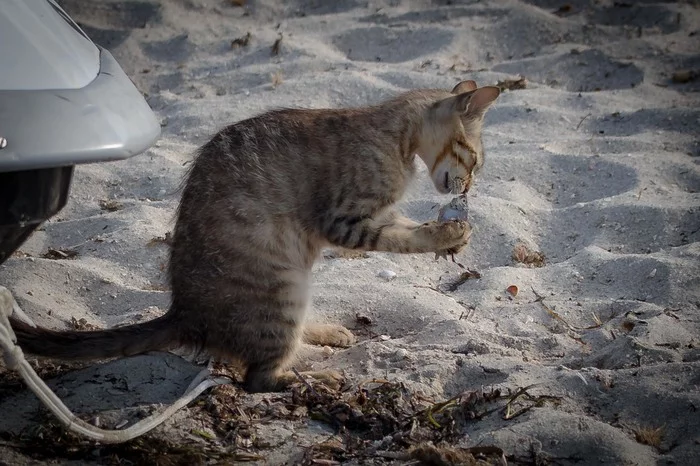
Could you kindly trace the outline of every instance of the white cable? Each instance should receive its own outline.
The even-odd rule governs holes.
[[[153,429],[169,418],[177,411],[188,404],[204,391],[214,386],[232,383],[230,379],[221,377],[211,378],[210,368],[203,369],[195,378],[185,394],[160,413],[152,415],[128,428],[123,430],[109,430],[101,429],[85,422],[73,414],[36,373],[25,358],[21,349],[16,343],[16,338],[9,322],[9,316],[15,313],[28,323],[34,324],[21,310],[8,290],[0,285],[0,344],[6,365],[10,369],[17,370],[27,385],[47,408],[52,412],[67,429],[94,440],[104,443],[121,443],[135,438]]]

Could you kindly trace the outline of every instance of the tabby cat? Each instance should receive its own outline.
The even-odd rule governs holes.
[[[394,210],[415,170],[415,154],[427,165],[434,185],[440,193],[466,193],[483,161],[481,130],[484,114],[500,93],[498,87],[477,87],[474,81],[463,81],[450,91],[427,89],[409,91],[375,106],[343,109],[286,109],[271,111],[226,127],[199,149],[185,183],[174,232],[169,267],[173,301],[166,315],[144,323],[99,331],[53,331],[13,321],[19,344],[29,353],[58,358],[106,358],[181,347],[203,350],[219,359],[241,361],[247,368],[244,386],[250,392],[277,391],[289,384],[293,377],[285,369],[299,342],[344,347],[355,342],[352,333],[340,325],[305,324],[312,266],[323,246],[401,253],[457,253],[467,244],[472,228],[464,221],[416,223]],[[307,374],[330,383],[337,383],[341,376],[334,370]]]

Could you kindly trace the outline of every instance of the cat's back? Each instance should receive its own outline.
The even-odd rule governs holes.
[[[235,140],[239,147],[262,150],[269,149],[277,149],[269,155],[279,154],[281,150],[297,148],[312,149],[330,140],[336,139],[348,142],[352,140],[362,138],[363,134],[369,127],[368,119],[373,111],[369,108],[321,109],[304,109],[282,108],[269,111],[259,115],[238,122],[228,126],[219,133],[222,137]]]

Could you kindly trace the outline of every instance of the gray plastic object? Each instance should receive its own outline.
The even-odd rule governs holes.
[[[124,159],[143,152],[160,137],[160,125],[153,111],[110,53],[94,44],[53,0],[0,0],[0,172],[27,170],[75,165],[85,163]]]

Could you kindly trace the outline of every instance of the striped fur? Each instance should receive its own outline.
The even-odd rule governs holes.
[[[465,221],[419,224],[398,214],[392,206],[401,198],[414,172],[415,154],[423,159],[439,192],[462,193],[470,188],[473,175],[483,163],[481,124],[485,111],[498,95],[497,87],[477,88],[473,81],[464,81],[452,91],[416,89],[374,106],[346,109],[300,110],[285,109],[273,111],[227,126],[199,150],[185,183],[174,234],[169,273],[172,289],[172,304],[168,313],[158,321],[116,329],[91,332],[58,332],[29,328],[16,322],[18,340],[27,352],[63,358],[109,357],[180,346],[202,349],[221,358],[242,361],[248,368],[244,386],[251,391],[281,390],[291,379],[285,368],[300,341],[341,346],[352,345],[354,336],[339,325],[305,325],[312,266],[323,246],[402,253],[457,252],[467,243],[471,229]],[[340,376],[335,372],[312,375],[332,381]]]

